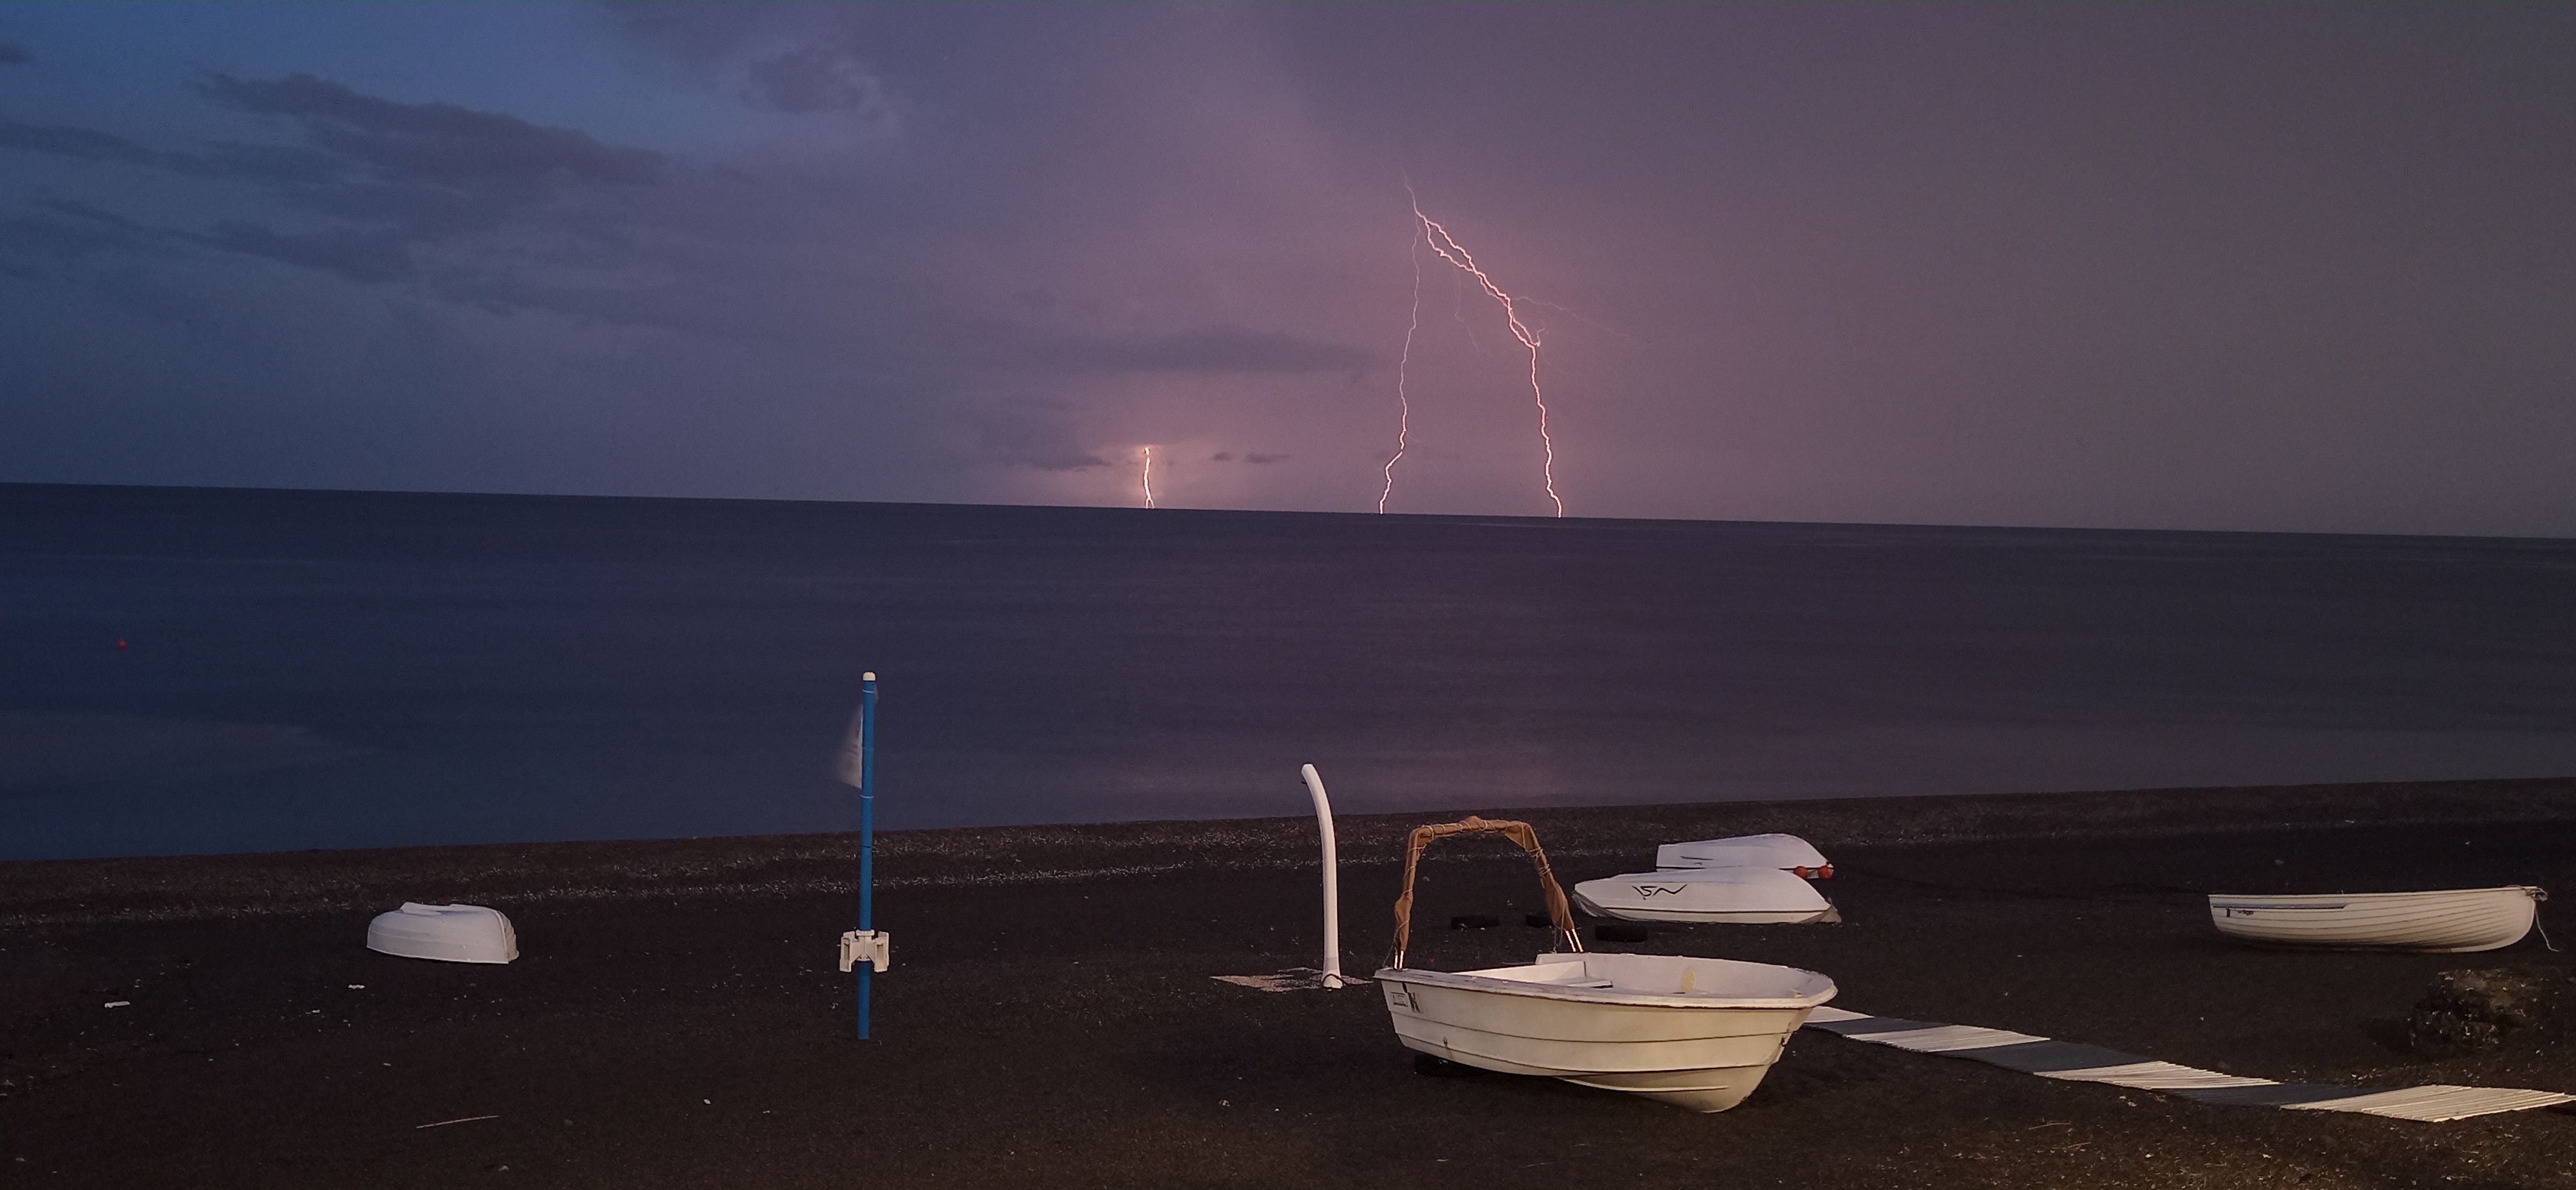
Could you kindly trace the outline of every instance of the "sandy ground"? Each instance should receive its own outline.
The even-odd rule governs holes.
[[[810,836],[0,864],[0,1184],[35,1186],[1612,1186],[2576,1187],[2576,1115],[2542,1110],[2443,1124],[2190,1103],[1802,1033],[1745,1105],[1707,1116],[1541,1079],[1417,1075],[1373,989],[1270,994],[1209,979],[1315,962],[1318,933],[1311,821],[1274,820],[897,833],[884,838],[879,924],[895,933],[897,967],[879,979],[875,1041],[852,1040],[850,980],[831,969],[832,938],[854,924],[847,836]],[[2237,948],[2213,934],[2199,893],[2540,884],[2576,892],[2576,781],[1538,810],[1529,813],[1569,881],[1647,866],[1657,840],[1794,829],[1834,856],[1841,926],[1661,927],[1636,949],[1782,962],[1830,974],[1855,1011],[2014,1029],[2286,1081],[2576,1088],[2576,1047],[2563,1028],[2524,1031],[2476,1057],[2425,1062],[2402,1049],[2400,1021],[2435,971],[2512,963],[2576,967],[2535,940],[2489,956],[2290,953]],[[1426,864],[1414,963],[1453,968],[1526,960],[1545,936],[1518,923],[1538,902],[1524,861],[1481,841],[1451,845]],[[525,957],[503,968],[399,960],[361,949],[366,919],[406,898],[486,902],[512,914]],[[1345,946],[1359,971],[1384,953],[1400,832],[1428,815],[1344,819]],[[1438,929],[1463,913],[1500,914],[1503,929]]]

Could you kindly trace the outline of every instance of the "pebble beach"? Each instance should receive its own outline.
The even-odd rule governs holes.
[[[1749,1101],[1711,1116],[1536,1078],[1417,1074],[1372,987],[1271,994],[1210,978],[1314,965],[1321,936],[1311,818],[893,832],[881,836],[877,923],[894,935],[895,967],[878,978],[872,1040],[853,1039],[851,979],[833,969],[833,938],[854,923],[852,836],[810,835],[29,862],[1,865],[0,1177],[23,1186],[1398,1185],[2036,1186],[2576,1187],[2576,1116],[2550,1109],[2436,1123],[2205,1104],[2112,1087],[2075,1085],[1803,1030]],[[1840,925],[1659,927],[1629,949],[1777,962],[1830,974],[1855,1012],[2010,1028],[2259,1078],[2362,1085],[2464,1084],[2576,1091],[2565,1021],[2515,1031],[2492,1049],[2435,1061],[2407,1050],[2403,1018],[2437,972],[2508,964],[2576,973],[2537,939],[2475,956],[2267,951],[2227,943],[2210,928],[2203,893],[2576,883],[2576,781],[2523,781],[1529,810],[1568,882],[1648,866],[1655,841],[1788,829],[1833,856]],[[1527,960],[1547,934],[1518,924],[1538,900],[1525,860],[1487,840],[1437,848],[1424,863],[1414,964],[1457,969]],[[503,967],[402,960],[363,949],[366,921],[406,899],[490,904],[514,919],[523,957]],[[1440,813],[1341,819],[1344,965],[1372,971],[1385,949],[1403,831]],[[1500,917],[1498,929],[1436,928],[1469,913]]]

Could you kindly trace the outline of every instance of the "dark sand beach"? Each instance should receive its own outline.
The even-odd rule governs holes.
[[[1209,979],[1314,963],[1319,935],[1311,819],[1278,819],[892,832],[881,839],[879,924],[894,934],[896,967],[880,978],[875,1041],[850,1038],[851,982],[832,968],[833,937],[853,925],[851,836],[810,835],[0,864],[0,1181],[22,1186],[1765,1186],[2576,1187],[2576,1114],[2537,1110],[2441,1124],[2196,1103],[1804,1034],[1742,1107],[1710,1116],[1540,1079],[1417,1075],[1373,989],[1270,994]],[[2267,952],[2226,944],[2209,928],[2202,891],[2339,891],[2532,883],[2576,891],[2576,780],[1545,809],[1527,812],[1568,881],[1647,866],[1657,840],[1795,830],[1835,857],[1840,926],[1660,927],[1640,949],[1782,962],[1830,974],[1854,1011],[2017,1029],[2249,1076],[2385,1086],[2457,1083],[2576,1090],[2576,1051],[2562,1021],[2471,1057],[2427,1061],[2403,1049],[2401,1020],[2436,971],[2508,964],[2576,968],[2535,939],[2483,956]],[[1498,913],[1502,929],[1419,932],[1415,964],[1454,968],[1526,960],[1545,935],[1517,924],[1536,900],[1526,864],[1497,842],[1445,844],[1426,864],[1419,921]],[[395,959],[361,949],[367,919],[407,898],[493,904],[515,919],[524,957],[502,968]],[[1402,830],[1449,814],[1343,818],[1345,962],[1365,973],[1385,950]]]

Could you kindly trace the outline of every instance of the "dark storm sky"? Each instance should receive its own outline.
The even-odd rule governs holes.
[[[1407,380],[1412,436],[1392,510],[1544,514],[1534,405],[1498,307],[1412,243],[1407,180],[1539,331],[1560,490],[1572,515],[2576,535],[2576,6],[391,6],[22,4],[0,8],[0,480],[1085,504],[1136,503],[1145,446],[1166,506],[1373,509],[1397,431],[1397,362],[1421,297]]]

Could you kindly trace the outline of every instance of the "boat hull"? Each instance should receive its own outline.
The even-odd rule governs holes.
[[[505,915],[487,907],[468,905],[434,905],[406,902],[400,909],[379,915],[371,922],[367,938],[368,949],[396,956],[451,962],[505,964],[518,958],[514,929]]]
[[[1594,916],[1640,921],[1753,924],[1839,921],[1834,906],[1803,878],[1775,868],[1742,867],[1674,870],[1628,874],[1579,883],[1572,890],[1576,905]]]
[[[1506,1073],[1551,1077],[1584,1086],[1627,1092],[1694,1111],[1715,1112],[1734,1107],[1753,1091],[1811,1010],[1834,995],[1832,981],[1814,973],[1770,965],[1675,956],[1581,954],[1545,956],[1533,966],[1453,973],[1388,968],[1377,973],[1398,1039],[1408,1048],[1463,1064]]]
[[[1659,845],[1655,862],[1658,869],[1733,867],[1805,868],[1818,869],[1830,866],[1825,856],[1805,840],[1791,835],[1774,833]]]
[[[2498,888],[2367,894],[2270,896],[2211,894],[2209,902],[2213,924],[2221,933],[2256,945],[2344,949],[2381,949],[2442,952],[2471,952],[2498,949],[2519,942],[2531,929],[2542,890],[2527,886],[2507,886]]]

